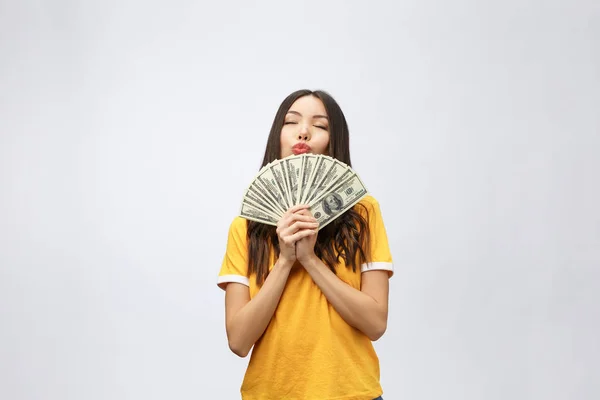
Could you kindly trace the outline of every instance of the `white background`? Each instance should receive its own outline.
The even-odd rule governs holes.
[[[286,95],[299,88],[326,89],[340,102],[350,124],[353,165],[382,207],[395,262],[388,331],[378,343],[385,400],[406,399],[548,399],[591,400],[600,397],[600,27],[600,4],[597,0],[421,1],[260,1],[0,1],[0,399],[14,400],[236,399],[247,362],[228,351],[224,327],[224,298],[216,283],[229,224],[237,212],[243,190],[260,166],[268,132],[277,107]]]

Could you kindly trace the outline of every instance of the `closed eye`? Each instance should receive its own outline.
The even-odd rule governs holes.
[[[314,126],[321,129],[325,130],[329,129],[325,126],[321,126],[315,125]]]
[[[289,122],[285,122],[284,125],[293,124],[297,124],[297,122],[293,121],[287,121]]]

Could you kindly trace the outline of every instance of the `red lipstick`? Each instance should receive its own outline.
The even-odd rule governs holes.
[[[307,153],[311,151],[311,147],[304,143],[301,142],[296,144],[292,147],[292,151],[295,155]]]

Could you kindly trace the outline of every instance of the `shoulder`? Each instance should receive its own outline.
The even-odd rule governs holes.
[[[240,238],[242,238],[246,236],[247,232],[247,220],[244,218],[239,216],[235,216],[231,221],[229,227],[229,231],[230,235],[234,235]]]
[[[230,228],[238,230],[242,229],[245,230],[247,229],[247,220],[244,218],[240,216],[235,216],[232,220],[230,224]]]
[[[359,202],[359,204],[362,204],[366,206],[371,206],[371,207],[375,206],[379,206],[379,202],[378,201],[375,197],[370,194],[367,194],[366,196],[362,198]]]
[[[362,213],[366,213],[368,215],[372,215],[380,212],[380,206],[378,201],[375,197],[370,194],[368,194],[357,203],[358,207],[358,211]]]

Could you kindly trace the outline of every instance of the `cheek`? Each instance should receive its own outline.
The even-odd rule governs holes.
[[[282,129],[280,136],[280,140],[282,144],[285,144],[290,143],[293,139],[294,135],[287,129]]]
[[[319,147],[322,153],[326,153],[329,147],[329,135],[327,134],[319,137],[318,144],[319,142]]]

